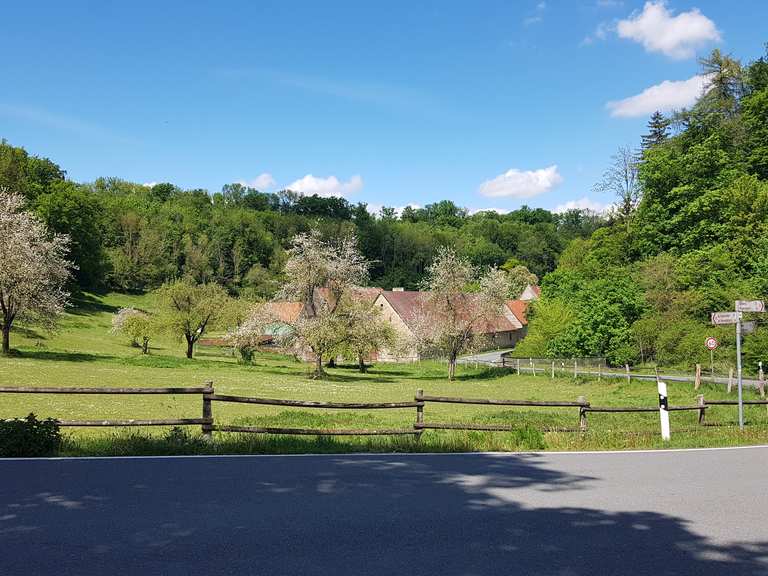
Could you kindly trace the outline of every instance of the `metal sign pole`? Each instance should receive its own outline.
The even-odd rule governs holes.
[[[742,432],[744,427],[743,410],[742,374],[742,364],[741,343],[742,329],[741,318],[738,316],[736,324],[736,344],[737,368],[738,405],[739,427]]]

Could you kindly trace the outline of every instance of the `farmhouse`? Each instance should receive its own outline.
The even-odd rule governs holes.
[[[379,361],[406,362],[417,361],[421,358],[414,342],[414,326],[423,293],[416,291],[407,291],[397,288],[391,291],[381,291],[373,303],[380,309],[385,320],[391,324],[401,337],[402,342],[410,343],[398,351],[380,350],[377,356]],[[527,332],[526,311],[529,301],[518,299],[505,302],[502,313],[478,326],[478,331],[488,337],[489,347],[509,348],[514,346]],[[531,288],[530,293],[534,295],[532,299],[538,296]]]

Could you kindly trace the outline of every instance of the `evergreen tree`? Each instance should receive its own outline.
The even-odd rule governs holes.
[[[649,132],[641,137],[642,144],[641,145],[643,150],[646,150],[665,141],[669,136],[669,130],[668,132],[670,121],[659,111],[655,111],[647,124]]]

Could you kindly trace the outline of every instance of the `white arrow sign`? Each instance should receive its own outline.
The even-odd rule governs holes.
[[[741,312],[716,312],[711,314],[711,322],[716,325],[729,324],[735,324],[741,317]]]
[[[765,312],[765,307],[764,302],[760,300],[747,301],[737,300],[735,304],[735,310],[742,312]]]

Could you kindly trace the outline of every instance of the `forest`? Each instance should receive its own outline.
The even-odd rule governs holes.
[[[765,299],[768,295],[768,60],[765,56],[746,65],[716,50],[700,63],[710,85],[694,106],[666,117],[655,113],[632,161],[627,162],[627,149],[620,149],[598,187],[615,190],[618,198],[616,217],[609,225],[596,229],[589,238],[574,238],[559,256],[557,268],[542,278],[543,298],[536,304],[529,336],[520,347],[519,354],[566,356],[605,356],[613,364],[655,363],[668,366],[711,362],[703,340],[714,335],[723,344],[716,354],[723,364],[735,364],[735,332],[733,326],[714,327],[709,324],[710,312],[733,310],[735,299]],[[745,337],[745,369],[755,373],[759,360],[768,363],[768,327],[754,314],[754,331]]]
[[[370,262],[371,285],[417,289],[439,248],[448,246],[479,268],[525,266],[540,278],[543,294],[531,311],[530,334],[519,347],[519,354],[535,356],[604,356],[613,364],[657,363],[670,366],[710,360],[702,341],[713,334],[723,343],[719,355],[725,359],[734,344],[733,328],[713,328],[707,323],[711,311],[732,309],[734,300],[768,296],[768,60],[764,57],[746,65],[716,50],[701,63],[710,87],[693,107],[667,115],[655,113],[636,147],[620,147],[595,189],[616,195],[614,207],[603,215],[581,210],[558,213],[525,206],[505,214],[487,211],[472,214],[449,200],[401,210],[385,208],[373,215],[365,204],[334,197],[305,196],[286,190],[271,194],[231,182],[215,193],[202,189],[182,189],[170,182],[150,186],[109,177],[81,183],[67,178],[66,168],[4,140],[0,142],[0,187],[22,193],[29,207],[54,231],[70,235],[70,257],[76,265],[71,290],[142,293],[175,278],[222,285],[230,294],[255,301],[269,299],[280,289],[287,248],[297,234],[317,230],[327,239],[355,234],[364,257]],[[768,330],[757,321],[754,331],[744,339],[747,366],[768,358]]]

